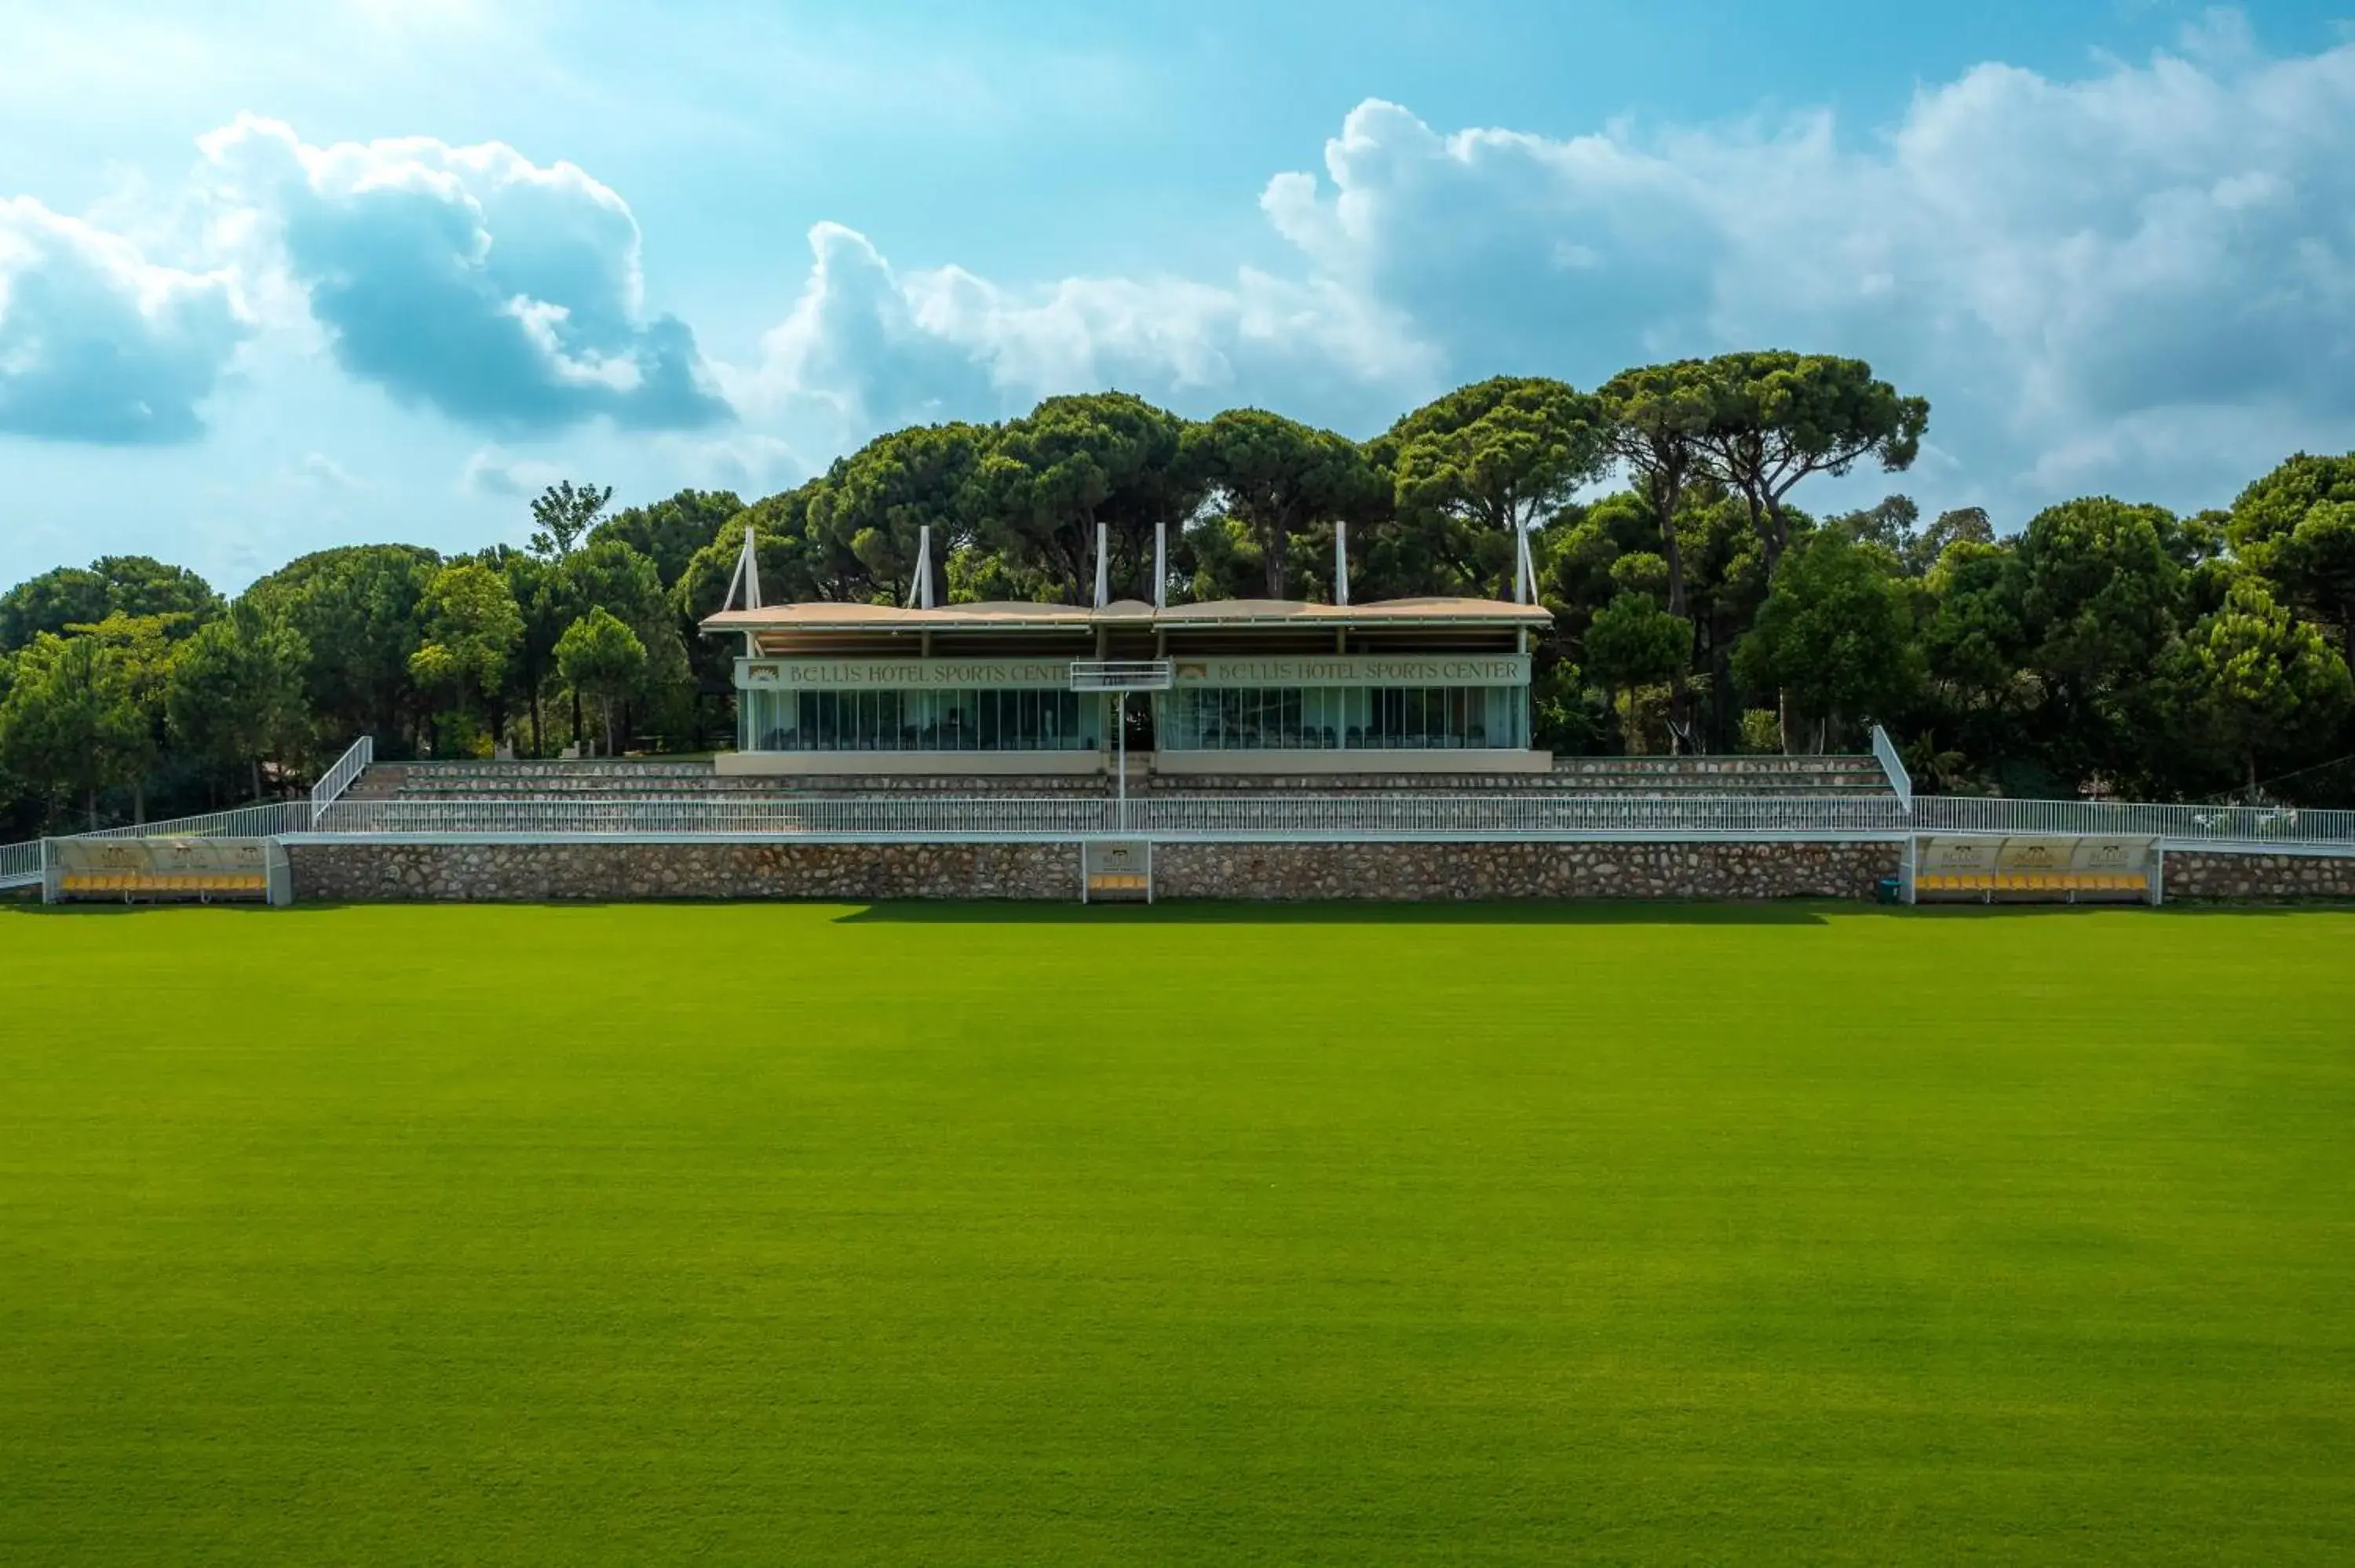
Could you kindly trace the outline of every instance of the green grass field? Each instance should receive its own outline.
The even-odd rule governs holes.
[[[792,1563],[2349,1562],[2355,1543],[2355,914],[1917,914],[1835,909],[1403,912],[635,906],[0,914],[0,1563]]]

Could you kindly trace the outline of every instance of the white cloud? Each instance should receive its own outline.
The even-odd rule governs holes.
[[[2076,487],[2111,487],[2190,505],[2216,501],[2288,450],[2287,430],[2355,446],[2355,47],[2269,60],[2229,13],[2188,34],[2181,50],[2065,81],[1997,64],[1920,91],[1896,126],[1859,136],[1825,111],[1708,128],[1608,129],[1563,141],[1499,128],[1439,132],[1400,105],[1368,100],[1327,145],[1323,174],[1278,174],[1260,205],[1299,263],[1288,277],[1244,270],[1231,281],[1076,278],[1023,288],[951,268],[898,274],[863,235],[829,224],[812,231],[816,264],[793,313],[770,337],[761,366],[730,384],[773,420],[829,415],[842,441],[906,420],[1005,412],[1050,392],[1116,385],[1193,408],[1256,401],[1364,433],[1447,383],[1502,372],[1552,372],[1590,386],[1632,362],[1770,344],[1859,355],[1934,402],[1937,452],[1906,482],[2026,508]]]
[[[486,446],[471,452],[461,471],[457,482],[460,491],[480,496],[517,497],[536,494],[559,480],[563,473],[558,465],[539,460],[517,458],[495,446]]]
[[[282,279],[327,335],[336,359],[348,373],[468,424],[513,431],[548,431],[602,415],[629,429],[693,428],[726,419],[688,328],[674,317],[645,318],[638,227],[621,196],[569,163],[542,167],[499,143],[457,147],[424,136],[314,147],[282,123],[244,115],[199,142],[223,217],[219,231],[242,249],[250,265]]]
[[[1403,318],[1351,291],[1320,278],[1289,281],[1245,269],[1228,285],[1175,279],[1072,278],[1032,290],[1005,287],[954,266],[900,274],[864,235],[832,222],[810,230],[814,264],[791,314],[766,336],[760,363],[726,379],[732,399],[820,448],[842,446],[898,424],[1013,413],[1052,393],[1115,386],[1199,411],[1236,402],[1314,407],[1322,418],[1395,410],[1401,397],[1430,384],[1437,369],[1432,350],[1409,336]]]
[[[116,444],[153,444],[191,440],[204,431],[200,411],[249,327],[237,291],[226,274],[182,270],[150,260],[133,242],[23,197],[0,200],[0,430],[42,438]]]

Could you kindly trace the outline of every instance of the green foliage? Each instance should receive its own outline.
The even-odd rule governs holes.
[[[118,613],[135,619],[164,617],[175,635],[187,635],[221,610],[219,597],[195,572],[143,556],[103,556],[88,568],[59,567],[17,585],[0,597],[0,654],[24,648],[41,633],[62,633],[71,625],[94,624]]]
[[[2202,620],[2169,661],[2172,692],[2182,705],[2175,715],[2179,733],[2235,764],[2252,798],[2258,792],[2260,758],[2302,740],[2334,734],[2355,704],[2355,688],[2347,665],[2312,626],[2296,620],[2252,576],[2234,583],[2224,608]],[[2291,762],[2315,759],[2293,756]]]
[[[1666,612],[1649,593],[1624,591],[1593,617],[1583,639],[1584,668],[1612,695],[1614,707],[1621,694],[1629,697],[1622,720],[1630,751],[1642,750],[1640,713],[1633,695],[1643,688],[1678,682],[1689,672],[1695,632],[1691,621]]]
[[[1381,478],[1357,446],[1341,437],[1260,409],[1227,410],[1185,431],[1182,461],[1226,501],[1229,514],[1245,527],[1262,559],[1263,597],[1283,599],[1292,578],[1288,560],[1291,541],[1321,523],[1328,530],[1334,521],[1374,513],[1384,496]]]
[[[1701,441],[1721,478],[1752,501],[1761,516],[1770,569],[1794,541],[1782,505],[1793,487],[1812,474],[1840,475],[1869,456],[1889,472],[1911,467],[1928,423],[1927,400],[1902,396],[1862,360],[1770,351],[1721,355],[1685,378],[1704,381],[1711,408]]]
[[[1545,522],[1567,503],[1578,489],[1599,475],[1608,460],[1607,425],[1599,399],[1545,377],[1497,377],[1458,389],[1405,416],[1369,449],[1373,463],[1390,477],[1397,524],[1386,531],[1389,572],[1423,578],[1425,591],[1497,596],[1508,593],[1513,573],[1513,535]]]
[[[569,627],[556,645],[557,664],[567,682],[600,705],[607,756],[617,754],[619,738],[614,721],[614,706],[635,688],[647,666],[647,652],[639,636],[622,620],[600,605]]]
[[[16,656],[5,704],[0,704],[0,766],[82,810],[91,829],[98,827],[98,796],[102,789],[137,788],[155,758],[155,723],[146,697],[156,677],[146,637],[135,632],[64,637],[42,631]]]
[[[211,622],[182,646],[172,663],[164,700],[170,736],[184,751],[218,768],[247,771],[253,798],[261,796],[261,764],[265,758],[288,758],[304,747],[308,728],[303,682],[310,651],[282,616],[268,615],[250,599],[240,599],[224,618]]]
[[[1659,553],[1668,566],[1667,609],[1680,619],[1688,614],[1687,583],[1678,522],[1686,488],[1700,476],[1710,434],[1719,420],[1722,392],[1706,361],[1688,360],[1624,371],[1604,386],[1599,396],[1610,423],[1610,450],[1633,480],[1657,528]]]
[[[826,557],[848,574],[864,577],[857,598],[902,605],[912,601],[922,529],[932,527],[934,569],[942,570],[951,551],[973,535],[968,514],[976,503],[971,492],[988,450],[989,431],[966,423],[907,429],[881,437],[831,466],[824,485],[807,494],[805,527],[811,539],[823,543]]]
[[[1828,529],[1785,558],[1752,630],[1734,650],[1734,669],[1744,686],[1760,694],[1784,694],[1793,715],[1812,721],[1831,737],[1844,737],[1853,726],[1888,716],[1911,695],[1919,673],[1907,600],[1890,573],[1885,554]]]
[[[410,672],[410,660],[425,642],[425,592],[441,563],[437,554],[416,546],[365,545],[307,555],[253,584],[243,597],[263,614],[282,619],[308,651],[304,679],[306,697],[324,749],[332,755],[363,733],[377,735],[389,752],[422,715],[423,705]]]
[[[631,630],[645,659],[607,728],[663,746],[709,744],[741,644],[698,630],[725,596],[749,529],[763,601],[906,602],[921,530],[932,530],[936,594],[947,601],[1088,599],[1102,524],[1113,596],[1151,599],[1155,526],[1171,527],[1165,587],[1177,598],[1329,597],[1336,526],[1348,523],[1353,599],[1509,591],[1515,529],[1526,530],[1550,627],[1533,641],[1532,715],[1545,743],[1571,753],[1606,744],[1614,721],[1628,743],[1732,751],[1753,742],[1763,705],[1853,745],[1876,718],[1958,788],[2195,795],[2214,791],[2223,768],[2289,769],[2303,800],[2340,805],[2354,770],[2318,770],[2307,760],[2355,752],[2355,723],[2318,704],[2235,750],[2217,713],[2266,714],[2252,698],[2219,707],[2190,646],[2220,625],[2253,625],[2242,586],[2253,574],[2290,622],[2355,652],[2355,458],[2293,457],[2222,512],[2187,515],[2100,496],[2060,503],[2004,538],[1983,509],[1956,508],[1926,522],[1904,494],[1817,523],[1790,495],[1803,478],[1913,461],[1928,412],[1854,359],[1771,352],[1629,368],[1590,396],[1550,377],[1496,377],[1438,397],[1363,445],[1257,408],[1191,423],[1124,392],[1052,397],[1002,425],[943,424],[888,432],[796,488],[752,502],[695,489],[608,514],[609,488],[563,482],[533,501],[533,545],[451,559],[409,546],[358,546],[308,555],[252,585],[245,599],[299,655],[304,733],[259,743],[232,702],[197,694],[249,687],[248,632],[224,630],[203,642],[171,723],[160,675],[135,682],[162,761],[130,790],[218,789],[234,759],[317,759],[368,732],[395,758],[456,718],[465,745],[508,737],[538,756],[586,736],[585,694],[563,681],[556,648],[568,629],[601,609]],[[0,687],[14,679],[5,649],[95,626],[129,664],[158,670],[222,612],[196,575],[140,556],[50,571],[0,594]],[[55,779],[0,780],[0,813],[62,797]],[[1586,487],[1614,464],[1627,488],[1594,496]]]
[[[475,695],[496,694],[524,636],[524,620],[504,573],[482,562],[466,562],[441,568],[428,583],[422,603],[426,641],[409,657],[409,673],[423,691],[451,693],[462,720],[472,717],[472,702]]]
[[[2226,523],[2227,536],[2243,561],[2266,577],[2286,603],[2338,630],[2342,658],[2355,661],[2355,452],[2336,459],[2298,454],[2251,486],[2236,500]]]
[[[591,525],[585,538],[591,545],[612,539],[628,546],[653,561],[666,592],[677,583],[696,553],[716,541],[723,526],[744,509],[742,501],[730,491],[704,492],[689,488],[647,506],[627,508]]]
[[[535,527],[528,543],[533,553],[546,559],[559,559],[570,554],[595,523],[613,495],[612,486],[577,485],[568,480],[547,489],[530,503]]]

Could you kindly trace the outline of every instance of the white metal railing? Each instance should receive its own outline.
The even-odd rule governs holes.
[[[1910,774],[1883,726],[1876,723],[1871,729],[1872,750],[1898,800],[1910,810],[1913,800],[1913,789]]]
[[[2355,845],[2355,811],[2273,806],[2242,807],[1932,796],[1915,798],[1913,822],[1923,832],[2073,836],[2148,836],[2187,843]]]
[[[1549,837],[1642,838],[1896,837],[1909,832],[2059,836],[2151,836],[2176,842],[2355,847],[2355,811],[1916,796],[1910,810],[1894,796],[1667,796],[1543,794],[1420,795],[1372,791],[1345,795],[1077,797],[996,798],[909,796],[773,797],[761,795],[600,799],[342,800],[323,811],[314,830],[323,833],[503,835],[806,835],[887,839],[1060,838],[1128,834],[1167,839],[1401,838],[1414,839]]]
[[[312,816],[314,821],[320,812],[338,800],[373,762],[373,735],[361,735],[318,780],[311,793]]]
[[[58,836],[80,840],[158,837],[274,837],[308,831],[314,823],[309,801],[299,800],[255,804],[226,810]],[[0,888],[31,885],[41,880],[41,841],[0,845]]]
[[[279,836],[297,833],[535,838],[581,836],[801,836],[856,841],[1065,840],[1103,836],[1177,841],[1620,839],[1624,840],[1893,839],[1914,833],[2154,837],[2171,846],[2355,851],[2355,811],[1916,796],[1911,811],[1895,797],[1617,796],[1544,794],[1423,795],[1380,792],[1342,795],[972,798],[917,796],[772,797],[754,794],[655,799],[336,800],[313,818],[307,800],[266,804],[78,836]],[[39,843],[0,845],[0,887],[39,881]]]
[[[1898,832],[1907,824],[1898,802],[1884,797],[1584,797],[1551,792],[1542,795],[1417,796],[1370,793],[1350,796],[1070,798],[836,797],[831,798],[518,799],[492,800],[346,800],[323,813],[317,831],[325,833],[509,835],[633,833],[701,835],[792,834],[889,838],[1064,838],[1102,834],[1144,834],[1164,839],[1410,838],[1657,835],[1742,837]]]

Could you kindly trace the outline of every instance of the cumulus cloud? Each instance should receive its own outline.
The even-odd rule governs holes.
[[[1272,221],[1321,271],[1408,315],[1462,375],[1518,358],[1592,379],[1640,358],[1771,342],[1868,355],[1938,405],[1933,432],[1966,467],[2034,491],[2060,473],[2130,486],[2165,432],[2196,443],[2211,429],[2235,450],[2177,455],[2162,466],[2197,493],[2280,452],[2242,450],[2269,421],[2217,414],[2262,407],[2309,426],[2355,418],[2355,47],[2270,61],[2229,27],[2192,37],[2185,51],[2070,82],[1994,64],[1917,94],[1902,122],[1881,137],[1847,139],[1830,116],[1647,137],[1625,128],[1566,142],[1486,129],[1441,135],[1396,105],[1361,104],[1327,149],[1325,176],[1279,175],[1263,199]]]
[[[151,261],[131,242],[22,197],[0,202],[0,430],[53,440],[119,444],[167,443],[193,440],[204,431],[199,405],[209,396],[249,327],[230,279],[220,273],[184,271]]]
[[[1363,433],[1452,381],[1502,372],[1549,372],[1591,385],[1633,362],[1770,344],[1860,355],[1934,402],[1934,445],[1911,482],[2025,504],[2063,482],[2125,488],[2163,478],[2185,503],[2216,499],[2286,449],[2271,437],[2293,428],[2348,445],[2355,397],[2355,47],[2268,59],[2228,16],[2138,67],[2111,62],[2075,80],[1992,64],[1919,91],[1897,124],[1861,135],[1824,111],[1703,128],[1612,127],[1565,140],[1489,127],[1442,132],[1400,105],[1369,100],[1348,115],[1317,172],[1276,175],[1260,207],[1297,259],[1284,277],[1245,270],[1231,280],[1076,279],[1028,287],[996,284],[954,267],[899,274],[862,235],[828,224],[812,232],[816,265],[739,400],[771,409],[822,406],[853,436],[910,419],[1005,411],[1046,393],[1113,384],[1192,408],[1263,402]]]
[[[346,372],[470,425],[517,432],[548,431],[602,415],[631,429],[694,429],[727,418],[687,325],[672,316],[645,317],[638,226],[619,195],[566,162],[541,167],[500,143],[459,147],[424,137],[311,146],[284,123],[244,116],[199,141],[208,175],[231,228],[299,291]]]
[[[829,221],[811,229],[813,266],[791,314],[765,338],[761,362],[729,383],[738,403],[803,430],[807,442],[840,445],[900,424],[1010,413],[1052,393],[1114,387],[1199,410],[1236,401],[1315,407],[1325,418],[1394,411],[1400,397],[1428,384],[1436,371],[1433,352],[1406,334],[1404,318],[1326,280],[1286,281],[1246,269],[1230,284],[1205,284],[1179,279],[1075,278],[1032,289],[1001,286],[956,266],[899,273],[864,235]]]

